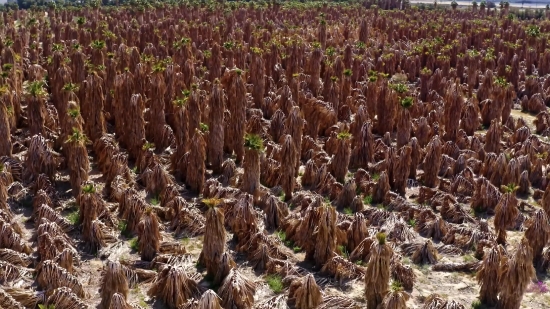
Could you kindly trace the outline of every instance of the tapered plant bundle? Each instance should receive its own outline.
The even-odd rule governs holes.
[[[336,204],[338,208],[339,209],[343,209],[347,207],[350,207],[353,202],[353,201],[356,196],[356,189],[357,189],[355,181],[351,179],[345,183],[345,184],[337,199]]]
[[[294,189],[296,182],[295,178],[297,162],[295,161],[298,159],[297,150],[294,143],[291,135],[285,135],[282,145],[281,168],[281,183],[285,196],[285,202],[292,198]]]
[[[189,161],[186,167],[186,182],[190,189],[196,192],[202,192],[205,180],[205,173],[206,169],[205,165],[206,155],[206,144],[204,139],[204,135],[197,129],[194,133],[190,147],[189,157],[188,159]]]
[[[516,309],[520,308],[522,297],[534,277],[536,277],[536,273],[532,263],[533,257],[533,252],[526,238],[522,238],[522,241],[518,245],[514,256],[509,259],[506,264],[501,266],[499,278],[503,278],[499,285],[499,298],[497,302],[497,308],[505,308]]]
[[[104,202],[93,184],[89,183],[84,185],[82,189],[82,193],[77,197],[77,202],[80,207],[78,223],[82,225],[82,230],[83,240],[91,244],[99,240],[96,237],[99,231],[94,228],[93,220],[96,220],[101,213],[106,210],[105,202]]]
[[[218,290],[218,294],[222,300],[221,306],[225,308],[236,308],[251,309],[254,303],[254,295],[256,288],[256,284],[252,281],[243,275],[236,269],[232,269],[223,282],[221,286]]]
[[[495,217],[494,222],[495,230],[497,230],[497,243],[504,245],[506,242],[506,230],[514,225],[518,215],[519,215],[518,205],[518,201],[514,193],[505,193],[500,199],[495,209]]]
[[[396,255],[395,254],[391,261],[390,266],[392,280],[398,281],[402,285],[405,290],[410,291],[412,290],[416,280],[416,276],[413,270],[409,265],[405,265],[401,262],[401,258]]]
[[[349,163],[351,158],[351,135],[347,132],[342,132],[337,135],[337,144],[338,144],[336,153],[331,161],[330,170],[333,175],[338,182],[344,183],[348,170]]]
[[[487,152],[493,152],[499,155],[501,146],[500,145],[500,141],[502,137],[503,131],[502,126],[498,119],[492,119],[490,126],[485,137],[485,141],[484,150]],[[500,167],[503,168],[505,167]]]
[[[454,83],[453,83],[447,88],[445,96],[445,109],[443,123],[445,127],[445,132],[444,139],[448,141],[452,141],[456,140],[457,134],[459,127],[460,118],[459,116],[463,108],[463,95],[460,86],[460,81],[458,80]]]
[[[528,227],[525,233],[525,237],[528,241],[533,250],[533,259],[534,265],[540,265],[542,261],[542,256],[543,250],[550,238],[550,224],[549,219],[545,212],[539,209],[534,214],[528,221],[526,224]]]
[[[224,132],[224,124],[225,96],[221,85],[218,80],[215,80],[213,85],[209,103],[210,109],[209,137],[207,155],[208,153],[208,161],[212,166],[214,173],[219,174],[221,171],[223,160]]]
[[[265,88],[265,73],[264,62],[262,58],[261,51],[260,49],[251,51],[250,73],[249,77],[254,86],[252,90],[252,95],[254,103],[255,108],[261,109],[263,104]]]
[[[109,309],[133,309],[134,307],[130,305],[126,302],[125,298],[122,294],[116,293],[114,293],[111,298],[110,304],[108,308]]]
[[[427,240],[426,242],[420,243],[403,243],[402,248],[404,253],[411,256],[411,261],[416,264],[426,264],[424,263],[434,264],[438,261],[439,257],[438,253],[431,240]]]
[[[12,145],[11,141],[10,130],[9,117],[7,108],[4,103],[0,102],[0,156],[12,156]]]
[[[163,302],[167,308],[176,309],[185,304],[190,299],[200,297],[202,291],[200,286],[193,279],[189,278],[182,267],[167,266],[159,272],[156,277],[147,293],[150,297],[155,297]]]
[[[143,142],[146,138],[145,131],[145,121],[143,116],[145,108],[143,97],[139,94],[132,94],[128,104],[124,106],[126,113],[123,115],[127,118],[126,128],[123,132],[122,138],[121,138],[128,150],[130,157],[134,159],[138,158],[143,146]],[[117,123],[122,121],[117,120]]]
[[[47,133],[45,124],[48,112],[46,108],[46,103],[48,94],[45,88],[45,83],[40,80],[31,82],[27,82],[24,86],[25,93],[25,98],[27,102],[27,116],[29,124],[29,130],[31,135],[41,134],[41,135],[46,137]]]
[[[399,150],[398,155],[398,159],[396,163],[393,168],[394,186],[395,190],[402,196],[404,196],[406,192],[407,181],[410,171],[410,167],[412,160],[411,156],[412,152],[412,148],[408,146],[404,146]]]
[[[245,157],[243,166],[244,168],[244,173],[242,187],[243,191],[252,195],[256,198],[258,196],[260,187],[260,154],[264,149],[263,140],[259,135],[253,134],[247,134],[244,139],[245,153]]]
[[[318,307],[323,301],[323,295],[312,274],[309,274],[305,276],[292,282],[289,291],[289,303],[293,303],[296,309],[313,309]]]
[[[434,136],[427,146],[426,151],[426,155],[423,162],[424,176],[424,185],[432,188],[438,185],[438,175],[440,168],[441,164],[442,152],[442,144],[439,136]]]
[[[243,160],[245,151],[244,148],[244,144],[246,112],[246,106],[247,102],[246,97],[246,86],[242,76],[242,70],[237,69],[233,69],[226,72],[222,80],[227,96],[226,106],[230,113],[230,117],[228,123],[226,123],[226,131],[224,135],[224,141],[225,147],[229,153],[235,153],[236,157],[236,163],[239,163]]]
[[[169,144],[169,139],[165,130],[166,123],[165,116],[165,108],[163,98],[166,91],[166,85],[164,78],[162,65],[158,64],[152,69],[154,70],[150,79],[151,86],[151,99],[149,121],[147,125],[147,139],[152,141],[159,149],[165,149]]]
[[[103,270],[100,289],[101,299],[100,307],[108,309],[113,307],[112,301],[114,298],[116,302],[118,302],[117,298],[120,297],[124,300],[128,299],[129,288],[137,282],[137,275],[118,262],[108,261]],[[115,295],[119,295],[116,298]]]
[[[386,171],[383,171],[380,175],[378,181],[375,186],[372,198],[372,203],[375,204],[380,203],[384,203],[388,194],[390,190],[390,186],[389,177]]]
[[[320,267],[326,263],[335,253],[337,244],[336,225],[337,217],[335,208],[328,206],[323,206],[318,208],[317,209],[317,216],[319,219],[318,224],[314,233],[311,237],[315,237],[315,252],[313,256],[316,265]]]
[[[176,149],[171,156],[171,169],[178,174],[186,167],[181,166],[181,159],[187,151],[188,144],[190,141],[188,125],[189,127],[189,111],[187,105],[189,99],[187,91],[185,92],[183,98],[178,98],[172,102],[172,109],[174,114],[172,115],[174,124],[172,127],[174,133]]]
[[[500,278],[503,259],[501,251],[496,244],[484,255],[483,261],[476,275],[476,278],[480,287],[480,293],[479,298],[482,303],[491,306],[495,306],[498,300],[498,293],[499,291],[501,278]]]
[[[224,225],[225,217],[222,210],[216,207],[217,201],[212,200],[211,202],[216,203],[206,211],[206,222],[204,240],[203,248],[198,261],[207,268],[207,272],[210,276],[214,276],[217,274],[219,266],[219,259],[225,251],[225,245],[226,233]]]
[[[159,250],[160,246],[160,242],[162,238],[160,234],[159,224],[159,220],[156,214],[152,210],[151,208],[147,208],[144,212],[140,221],[137,228],[138,232],[138,245],[142,260],[147,261],[151,261],[155,257]]]
[[[390,268],[390,264],[393,251],[390,246],[386,242],[386,236],[384,233],[380,233],[376,235],[377,241],[372,244],[370,250],[370,257],[365,276],[365,296],[367,300],[367,308],[377,308],[382,303],[384,296],[389,292]]]
[[[82,184],[88,180],[88,173],[89,163],[88,154],[86,148],[87,137],[82,132],[75,128],[65,143],[67,150],[66,152],[67,156],[67,165],[69,169],[70,181],[73,195],[76,199],[81,193]]]
[[[93,141],[95,141],[101,137],[106,131],[106,125],[103,112],[105,99],[103,92],[103,79],[95,72],[91,73],[83,83],[85,94],[84,100],[81,101],[81,110],[83,117],[85,120],[85,134]]]
[[[198,303],[198,305],[197,309],[222,309],[221,305],[220,304],[220,298],[215,292],[211,290],[207,290],[201,297]]]
[[[360,212],[356,212],[354,216],[353,220],[347,231],[348,244],[347,247],[349,252],[353,252],[359,245],[363,240],[369,236],[368,227],[368,220],[366,220],[364,215]]]
[[[394,290],[390,291],[385,295],[381,304],[378,308],[385,309],[406,309],[408,308],[406,304],[407,300],[411,297],[410,296],[407,292],[400,290]]]
[[[36,180],[40,174],[45,174],[51,180],[55,179],[55,174],[57,165],[57,161],[54,152],[47,143],[45,138],[41,135],[35,135],[31,137],[25,161],[26,172],[29,176],[31,180]]]

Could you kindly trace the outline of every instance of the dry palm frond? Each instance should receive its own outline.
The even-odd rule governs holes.
[[[64,268],[70,273],[74,273],[74,263],[79,264],[80,260],[80,258],[77,251],[73,248],[66,248],[54,258],[54,262],[58,264],[60,266]]]
[[[407,244],[400,245],[404,253],[410,256],[413,263],[418,264],[426,264],[424,263],[435,264],[438,260],[438,253],[431,240],[427,240],[426,242],[422,243],[415,243]]]
[[[527,224],[528,228],[525,232],[525,236],[529,241],[531,247],[533,248],[534,260],[535,265],[539,264],[542,258],[542,254],[544,247],[548,242],[550,238],[550,223],[548,217],[542,209],[538,209],[535,213],[529,220]]]
[[[292,282],[289,289],[289,303],[294,304],[296,309],[304,309],[315,308],[321,304],[323,300],[323,295],[312,274],[308,274],[308,275],[301,278]]]
[[[273,297],[254,306],[254,309],[274,309],[272,308],[281,309],[289,309],[289,307],[287,304],[287,297],[284,295],[278,295],[274,297]]]
[[[231,229],[231,230],[240,242],[241,242],[247,238],[247,236],[253,233],[258,230],[258,224],[255,211],[253,205],[253,196],[248,194],[243,194],[237,202],[225,213],[226,223]]]
[[[139,251],[140,251],[142,260],[151,261],[155,256],[159,250],[160,246],[161,237],[159,227],[159,220],[156,214],[152,210],[150,207],[144,213],[138,225],[138,239]]]
[[[122,294],[116,293],[114,293],[111,298],[110,303],[108,309],[134,309],[134,307],[130,305],[126,302],[125,298]]]
[[[16,301],[22,305],[27,308],[36,308],[39,303],[41,304],[45,302],[45,292],[37,292],[27,289],[16,288],[10,287],[2,287],[3,290],[8,294]]]
[[[252,308],[254,301],[254,295],[256,288],[256,284],[241,274],[237,269],[232,269],[224,280],[218,291],[218,293],[222,300],[222,307],[227,308]]]
[[[323,265],[333,256],[337,246],[336,224],[337,218],[335,208],[323,206],[316,209],[319,220],[313,234],[307,236],[315,239],[315,251],[313,255],[316,264],[319,266]]]
[[[368,236],[367,221],[362,213],[355,213],[352,224],[349,227],[347,231],[348,245],[348,250],[351,251],[355,250],[358,245]]]
[[[428,296],[424,304],[423,309],[435,309],[446,308],[447,301],[443,299],[438,295],[437,294],[433,294],[429,296]]]
[[[81,298],[87,298],[88,296],[84,289],[82,285],[76,277],[72,275],[63,268],[54,263],[53,261],[48,260],[43,262],[37,270],[37,282],[40,287],[44,290],[49,291],[56,289],[60,287],[68,287]]]
[[[440,217],[431,213],[431,215],[428,215],[427,211],[423,211],[419,216],[417,220],[417,231],[422,235],[427,238],[431,238],[435,240],[440,240],[445,236],[448,231],[448,226],[447,222]]]
[[[432,266],[432,270],[437,271],[454,272],[458,271],[463,272],[475,272],[480,266],[480,262],[468,262],[466,263],[439,263]]]
[[[495,209],[495,217],[494,222],[495,228],[498,232],[497,239],[498,244],[505,244],[506,240],[506,229],[512,227],[516,221],[518,217],[519,213],[518,207],[518,201],[514,193],[505,193],[500,199]]]
[[[171,241],[173,242],[162,242],[159,247],[159,252],[163,254],[174,254],[178,255],[185,254],[186,250],[184,246],[179,242]]]
[[[382,309],[407,309],[406,303],[410,296],[409,294],[403,291],[398,290],[396,291],[391,291],[385,295],[385,296],[379,308]]]
[[[157,277],[152,284],[151,288],[147,292],[149,296],[159,298],[169,309],[175,309],[185,304],[189,298],[198,298],[202,293],[201,288],[195,281],[188,277],[183,268],[168,266],[158,273]]]
[[[360,278],[365,275],[365,269],[339,256],[334,256],[322,267],[321,272],[323,274],[327,274],[340,282],[351,279],[356,279]]]
[[[499,277],[504,279],[499,282],[500,287],[499,292],[499,298],[497,302],[497,308],[516,308],[520,307],[521,301],[526,290],[532,279],[536,277],[536,273],[532,263],[533,255],[533,251],[526,238],[522,238],[520,243],[514,256],[506,261],[500,270]]]
[[[30,269],[11,264],[11,263],[0,261],[0,282],[5,283],[20,279],[23,277],[30,275],[33,271],[34,270]]]
[[[22,238],[21,238],[20,234],[15,231],[11,224],[1,219],[0,220],[0,248],[8,248],[19,252],[30,253],[29,247],[24,243]]]
[[[184,234],[189,237],[193,237],[204,234],[205,230],[205,219],[203,215],[194,207],[179,207],[178,205],[178,210],[175,215],[170,228],[174,229],[175,234],[178,235]],[[173,202],[179,200],[181,197],[177,197]],[[176,208],[176,203],[175,203],[170,207]],[[171,205],[170,203],[167,205]]]
[[[104,223],[99,220],[93,220],[91,223],[90,230],[89,239],[86,245],[91,252],[96,252],[107,245],[107,242],[113,242],[117,240],[110,232],[108,227]]]
[[[13,297],[0,288],[0,308],[21,309],[25,309],[25,307],[14,299]]]
[[[323,300],[322,304],[317,307],[317,309],[329,309],[333,308],[346,309],[357,309],[361,307],[356,303],[356,302],[349,298],[340,296],[328,296],[323,299]]]
[[[109,308],[113,297],[115,293],[120,295],[126,300],[128,296],[129,288],[137,283],[137,275],[131,270],[117,262],[108,261],[103,270],[100,289],[101,299],[101,308]]]
[[[74,227],[69,220],[62,216],[54,210],[49,206],[44,204],[37,209],[36,214],[37,223],[40,223],[42,218],[44,218],[51,222],[55,222],[64,232],[70,232]]]
[[[221,283],[227,277],[231,270],[236,269],[236,264],[233,260],[231,256],[228,252],[224,252],[220,258],[219,258],[217,271],[213,279],[213,284],[217,285]]]
[[[222,309],[221,305],[220,304],[220,298],[215,292],[211,290],[207,290],[201,297],[198,303],[198,305],[197,309]]]
[[[416,280],[416,276],[412,268],[408,265],[403,265],[399,257],[395,254],[392,258],[390,265],[390,270],[392,279],[397,281],[401,283],[404,289],[409,291],[413,289],[414,284]]]
[[[437,246],[436,247],[437,252],[441,254],[452,255],[460,255],[464,254],[463,250],[453,245],[447,245],[441,244]]]
[[[18,252],[11,249],[5,248],[4,249],[0,249],[0,260],[6,262],[16,265],[26,267],[32,264],[34,259],[30,256],[24,253]]]
[[[366,263],[369,261],[370,257],[370,251],[372,243],[376,240],[372,237],[367,237],[351,252],[350,257],[351,262],[362,261]]]
[[[365,294],[369,308],[375,308],[381,304],[384,296],[389,291],[390,268],[391,258],[393,254],[393,250],[386,242],[386,236],[383,232],[376,235],[377,241],[372,243],[370,251],[370,257],[365,276],[365,288],[366,286]]]
[[[390,219],[386,221],[384,225],[382,226],[382,230],[388,231],[387,235],[389,240],[393,241],[404,242],[408,243],[413,241],[418,237],[414,232],[402,218],[390,217]]]
[[[480,295],[479,297],[482,303],[492,306],[496,305],[498,298],[500,268],[502,259],[501,252],[497,246],[493,246],[485,255],[476,276],[478,283],[480,286]]]
[[[215,277],[218,267],[218,260],[225,251],[225,245],[226,231],[224,225],[225,217],[223,212],[218,208],[214,206],[209,208],[206,214],[206,227],[203,248],[199,260],[201,264],[206,266],[208,274]]]
[[[54,290],[52,294],[47,298],[47,304],[55,308],[78,309],[89,309],[89,306],[81,300],[79,298],[69,287],[61,287]]]

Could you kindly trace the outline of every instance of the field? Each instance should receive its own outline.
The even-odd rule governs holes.
[[[498,11],[480,7],[423,10],[396,1],[326,3],[314,2],[236,2],[134,3],[128,6],[46,7],[0,12],[0,256],[0,308],[53,309],[127,309],[136,308],[204,309],[455,308],[547,308],[550,301],[548,269],[550,262],[550,113],[550,70],[549,21],[545,19],[519,19],[505,7]]]

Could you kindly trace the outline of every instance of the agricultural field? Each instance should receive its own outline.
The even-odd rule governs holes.
[[[73,7],[50,6],[0,11],[0,309],[118,309],[159,308],[178,309],[365,308],[369,309],[548,308],[550,252],[550,112],[550,22],[545,19],[519,19],[504,6],[497,10],[481,6],[420,10],[403,1],[333,3],[309,2],[228,2],[134,3],[130,5]]]

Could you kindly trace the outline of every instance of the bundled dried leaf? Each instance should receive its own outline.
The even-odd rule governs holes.
[[[401,284],[405,290],[410,291],[413,289],[414,284],[416,280],[416,276],[412,268],[408,265],[403,265],[401,260],[396,254],[391,260],[390,267],[391,275],[392,279],[397,281],[401,283]]]
[[[18,302],[10,295],[3,289],[0,289],[0,307],[2,308],[25,309],[25,308],[22,304]]]
[[[182,267],[168,266],[161,270],[158,274],[147,293],[149,296],[158,298],[160,300],[170,309],[176,309],[185,304],[190,298],[198,298],[202,292],[201,287],[193,279],[189,278]]]
[[[117,262],[108,261],[102,272],[101,286],[99,291],[101,295],[101,299],[100,308],[112,308],[112,302],[114,295],[118,295],[124,300],[128,299],[129,288],[137,282],[137,276],[134,272]]]
[[[386,235],[383,233],[378,233],[376,237],[377,241],[373,242],[370,249],[370,256],[365,276],[365,296],[367,300],[367,304],[368,308],[377,308],[382,302],[384,297],[389,290],[390,268],[391,258],[393,255],[393,250],[386,241]]]
[[[68,287],[61,287],[54,290],[47,300],[47,304],[56,308],[79,309],[87,309],[90,307],[85,303]]]
[[[225,308],[241,308],[246,309],[252,308],[254,301],[254,295],[256,288],[256,284],[243,275],[236,269],[232,269],[223,282],[220,288],[218,289],[218,293],[222,301],[221,305]]]
[[[159,220],[156,214],[155,214],[150,207],[144,213],[139,223],[137,228],[138,232],[138,245],[142,260],[147,261],[151,261],[156,255],[160,248],[160,242],[162,238],[160,234],[159,224]]]
[[[477,273],[476,278],[480,287],[480,295],[479,297],[481,302],[489,306],[495,306],[498,300],[498,295],[500,284],[499,285],[501,272],[500,269],[503,258],[500,248],[495,245],[485,254],[483,260]]]
[[[322,304],[323,300],[323,295],[312,274],[308,274],[308,275],[296,280],[291,283],[289,290],[289,304],[297,309],[309,309],[316,308]]]
[[[432,264],[436,264],[439,258],[438,253],[431,240],[427,240],[426,242],[422,243],[406,243],[401,246],[403,252],[411,257],[411,261],[416,264],[423,264],[427,263]]]
[[[50,291],[54,290],[61,287],[66,287],[71,289],[78,297],[83,298],[87,298],[88,296],[82,285],[76,277],[72,275],[63,268],[54,263],[53,261],[48,260],[43,262],[37,271],[37,283],[43,290]]]

